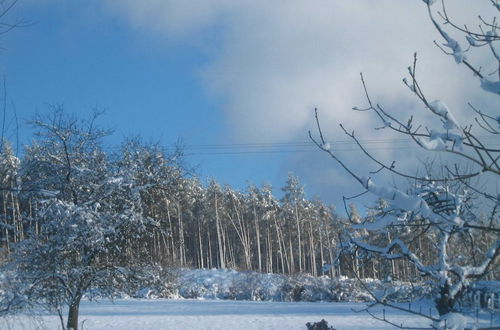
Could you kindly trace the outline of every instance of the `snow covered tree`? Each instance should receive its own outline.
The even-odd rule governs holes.
[[[63,329],[78,329],[78,314],[80,302],[83,296],[97,290],[100,297],[110,297],[135,283],[143,280],[144,273],[136,263],[132,264],[122,251],[126,248],[124,237],[134,237],[139,240],[147,231],[147,222],[138,213],[131,209],[117,213],[114,209],[109,210],[95,202],[90,204],[79,205],[55,199],[46,201],[37,216],[37,220],[43,223],[37,236],[33,232],[30,237],[19,243],[12,254],[10,263],[5,266],[17,280],[16,295],[23,297],[31,305],[40,305],[58,313],[61,319]],[[62,312],[67,306],[68,314],[66,326],[64,326]]]
[[[101,113],[94,113],[87,121],[66,114],[61,106],[53,106],[47,115],[38,115],[34,120],[30,121],[35,130],[35,134],[37,138],[33,144],[26,148],[26,154],[23,160],[23,190],[38,193],[42,191],[58,195],[59,199],[79,204],[83,203],[88,200],[96,199],[95,193],[107,175],[107,157],[101,147],[102,138],[111,133],[96,127],[96,121]]]
[[[39,137],[36,143],[27,150],[22,168],[23,178],[21,191],[29,203],[29,217],[36,225],[26,230],[24,239],[14,246],[4,269],[8,282],[13,284],[6,289],[15,291],[10,294],[3,294],[2,302],[9,306],[33,305],[41,305],[58,312],[63,328],[77,330],[79,305],[83,295],[98,290],[100,296],[111,296],[117,291],[123,291],[138,282],[144,281],[153,275],[148,271],[153,268],[147,257],[148,252],[143,244],[138,244],[152,232],[151,228],[157,226],[153,220],[143,215],[140,187],[136,186],[132,172],[118,168],[116,163],[111,163],[100,147],[100,140],[106,133],[95,126],[96,115],[88,121],[82,121],[67,116],[59,107],[48,116],[34,121]],[[69,308],[66,326],[63,321],[62,311],[65,307]],[[126,251],[134,251],[133,257]]]
[[[187,243],[186,241],[187,251],[186,262],[189,263],[198,268],[205,268],[207,258],[206,247],[207,243],[204,236],[204,229],[206,224],[204,200],[205,198],[205,191],[200,181],[197,177],[191,177],[181,179],[181,185],[183,192],[183,202],[186,222],[185,231],[187,233]]]
[[[211,180],[206,190],[205,201],[207,207],[206,212],[206,218],[212,230],[207,231],[207,238],[208,242],[212,242],[209,246],[209,252],[212,265],[223,269],[227,267],[228,259],[227,242],[228,244],[227,235],[226,212],[230,211],[222,206],[225,204],[223,189],[215,180]]]
[[[266,239],[268,248],[268,272],[285,273],[290,270],[289,262],[284,235],[283,233],[284,229],[284,224],[280,216],[279,203],[272,193],[272,186],[265,184],[260,190],[258,194],[258,198],[263,220],[265,220],[267,229],[267,235]]]
[[[20,160],[14,154],[12,148],[9,143],[4,142],[2,150],[0,153],[0,199],[1,203],[0,216],[0,221],[1,230],[0,234],[1,248],[5,249],[0,255],[9,254],[11,243],[22,239],[23,229],[22,218],[20,213],[19,198],[19,187],[20,185],[18,172],[20,167]]]
[[[252,242],[250,228],[249,213],[247,207],[246,209],[245,197],[241,192],[235,191],[226,186],[224,192],[227,210],[226,214],[239,242],[238,246],[229,245],[229,251],[235,250],[234,256],[238,259],[234,263],[239,261],[239,256],[243,256],[244,266],[244,270],[252,270]]]
[[[148,240],[140,243],[150,248],[152,261],[171,265],[175,264],[182,266],[185,261],[185,248],[182,238],[182,210],[179,196],[184,190],[182,185],[184,170],[178,162],[180,158],[180,151],[176,150],[171,154],[167,154],[159,144],[145,144],[138,138],[133,138],[125,141],[118,152],[113,157],[117,173],[126,173],[139,196],[142,203],[142,211],[144,216],[150,217],[159,222],[159,226],[154,229],[152,242]],[[179,239],[174,242],[173,237]],[[132,250],[128,253],[133,255]]]
[[[263,254],[263,250],[266,251],[269,256],[269,242],[263,245],[261,241],[263,237],[266,241],[266,232],[268,233],[269,226],[267,222],[265,226],[263,216],[265,213],[265,208],[262,204],[262,197],[260,190],[255,186],[248,186],[248,192],[246,198],[246,202],[250,208],[250,211],[252,215],[254,228],[255,238],[255,245],[254,249],[257,253],[257,271],[262,272],[264,268]],[[269,263],[266,264],[266,265],[269,270]]]
[[[289,173],[285,186],[282,189],[284,196],[282,199],[282,215],[287,221],[290,254],[292,273],[297,271],[301,274],[304,268],[303,243],[301,235],[302,231],[303,231],[302,226],[306,205],[304,189],[299,180],[293,173]],[[293,244],[291,242],[297,239],[296,250],[292,248]],[[295,259],[297,259],[298,269],[295,268]],[[295,252],[296,257],[293,256]]]
[[[476,116],[467,123],[460,123],[442,100],[433,100],[425,93],[417,78],[417,58],[416,53],[413,64],[408,70],[410,79],[403,79],[404,83],[433,117],[434,123],[417,125],[413,116],[403,121],[370,98],[363,74],[361,78],[367,101],[367,106],[353,110],[372,112],[383,125],[377,129],[386,129],[408,137],[424,150],[449,155],[440,174],[435,172],[422,176],[416,175],[418,169],[408,172],[397,167],[395,161],[386,163],[378,158],[365,148],[355,134],[341,125],[342,131],[357,144],[362,153],[378,167],[368,175],[360,175],[346,161],[341,158],[325,139],[316,111],[318,138],[309,132],[311,138],[321,150],[327,153],[368,192],[388,203],[376,216],[352,227],[368,233],[356,236],[351,235],[350,246],[377,254],[390,261],[407,259],[420,274],[434,283],[436,294],[435,306],[441,316],[457,310],[457,301],[474,280],[486,277],[498,259],[500,252],[500,223],[499,218],[500,200],[498,196],[477,184],[474,179],[480,177],[498,182],[500,175],[500,150],[494,147],[484,135],[498,137],[500,133],[498,109],[483,110],[469,103],[470,111]],[[496,17],[488,21],[481,16],[478,30],[474,31],[453,22],[446,12],[446,2],[442,0],[442,7],[438,10],[434,0],[424,0],[432,23],[444,40],[444,45],[437,44],[444,52],[471,71],[485,93],[500,95],[499,67],[500,57],[498,46],[500,38]],[[488,50],[495,75],[490,77],[468,59],[468,54],[480,48]],[[377,183],[375,177],[385,172],[409,180],[413,183],[404,189]],[[424,236],[433,237],[428,243],[434,252],[425,254],[419,247],[419,238]],[[462,42],[454,39],[446,29],[454,29],[453,33],[462,35],[469,46],[463,47]],[[476,249],[482,237],[488,237],[488,245],[481,244],[481,254]],[[491,0],[492,11],[498,13],[500,9],[498,1]],[[394,235],[384,240],[374,241],[373,236],[390,234]],[[374,297],[378,303],[390,305],[386,297]],[[474,258],[467,258],[462,253],[470,252],[475,249]]]

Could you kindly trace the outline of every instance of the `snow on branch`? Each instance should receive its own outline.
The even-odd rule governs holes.
[[[435,214],[424,199],[417,195],[409,195],[395,188],[387,186],[380,186],[373,182],[372,178],[364,179],[365,183],[364,185],[366,189],[375,195],[387,201],[392,206],[399,209],[404,210],[418,214],[437,224],[442,222],[443,219],[441,215]]]
[[[440,151],[447,150],[447,147],[445,143],[440,137],[428,140],[422,137],[417,137],[418,144],[422,146],[425,149],[431,151]]]
[[[478,266],[463,266],[455,265],[448,267],[452,272],[460,278],[450,289],[450,295],[454,297],[461,292],[461,291],[468,283],[471,278],[476,278],[480,277],[485,274],[488,268],[499,253],[500,247],[500,239],[497,239],[495,243],[491,247],[485,255],[484,261]]]
[[[421,137],[416,137],[417,143],[425,149],[431,151],[444,151],[453,149],[463,151],[463,138],[459,135],[448,132],[443,133],[432,130],[429,135],[429,138]],[[452,148],[449,148],[447,144],[445,144],[449,141],[453,143]]]
[[[466,57],[462,48],[458,42],[454,39],[446,32],[444,31],[434,18],[431,10],[430,5],[435,2],[430,3],[431,1],[423,1],[427,3],[430,17],[434,25],[443,38],[445,39],[446,43],[441,44],[445,47],[450,49],[451,53],[449,53],[444,50],[446,53],[452,55],[454,58],[456,63],[459,64],[466,60]]]
[[[436,1],[426,0],[422,0],[427,4],[429,15],[433,24],[445,41],[441,46],[435,42],[438,47],[445,53],[453,56],[457,64],[463,63],[467,67],[480,79],[480,85],[483,90],[489,92],[496,94],[500,94],[500,80],[493,81],[488,79],[480,72],[480,68],[476,68],[468,61],[464,53],[474,47],[476,48],[485,46],[489,47],[497,65],[500,61],[500,55],[497,47],[495,47],[494,42],[498,42],[500,39],[498,32],[499,28],[495,16],[491,22],[487,22],[479,15],[480,22],[479,27],[479,31],[474,32],[468,29],[466,25],[462,26],[453,22],[448,15],[446,9],[445,2],[442,0],[442,12],[438,12],[445,24],[452,27],[457,31],[464,34],[469,46],[467,50],[463,50],[460,44],[445,31],[435,19],[431,10],[431,5]],[[498,4],[494,4],[498,9]],[[498,66],[495,71],[499,70]]]
[[[445,280],[444,274],[435,269],[439,269],[435,266],[426,266],[420,259],[417,255],[415,255],[401,239],[396,239],[391,242],[386,246],[382,247],[369,244],[359,239],[355,238],[351,238],[352,243],[361,248],[367,251],[373,252],[381,255],[388,260],[400,259],[405,257],[411,261],[419,271],[439,280]],[[391,252],[398,248],[400,252]]]
[[[366,222],[359,224],[352,225],[353,229],[364,230],[372,231],[374,232],[379,231],[383,231],[387,230],[388,227],[398,222],[399,218],[394,215],[390,214],[378,218],[373,222]]]
[[[434,113],[439,116],[443,119],[443,128],[450,130],[456,128],[460,128],[459,124],[458,123],[445,103],[440,100],[436,100],[429,103],[429,109]]]
[[[500,94],[500,81],[492,81],[488,79],[484,78],[483,78],[480,80],[481,84],[481,88],[486,91],[489,92],[497,94]]]

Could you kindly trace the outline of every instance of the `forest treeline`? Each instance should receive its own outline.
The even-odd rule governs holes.
[[[188,170],[182,158],[182,149],[168,154],[161,145],[144,143],[137,139],[127,139],[116,152],[106,152],[102,140],[109,132],[99,129],[96,123],[97,115],[86,121],[68,116],[60,108],[30,122],[36,132],[32,143],[26,146],[21,157],[16,156],[8,142],[3,142],[0,163],[1,192],[0,237],[3,258],[8,257],[26,238],[57,239],[40,229],[62,213],[53,207],[58,202],[93,210],[106,209],[108,213],[127,218],[127,211],[139,212],[144,223],[138,233],[137,225],[121,228],[120,252],[128,261],[172,267],[223,268],[285,274],[308,273],[312,275],[353,276],[354,272],[361,277],[385,279],[389,277],[402,280],[412,280],[420,276],[415,267],[405,260],[386,260],[361,250],[345,249],[342,242],[348,232],[353,233],[352,224],[369,221],[370,216],[383,209],[383,201],[368,211],[368,216],[362,217],[353,205],[349,207],[350,221],[336,213],[335,208],[326,204],[319,199],[308,199],[298,178],[290,173],[282,189],[282,198],[275,197],[271,185],[256,186],[250,184],[244,192],[211,180],[206,184],[195,174]],[[421,234],[409,243],[425,259],[434,259],[433,236]],[[478,242],[472,254],[461,250],[461,244],[457,241],[455,252],[465,258],[472,258],[486,246],[487,240],[473,240]],[[391,241],[390,232],[369,238],[374,241]],[[93,221],[106,221],[111,215]],[[51,211],[57,214],[48,219]]]

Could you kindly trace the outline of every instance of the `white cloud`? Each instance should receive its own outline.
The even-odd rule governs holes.
[[[312,108],[320,108],[324,127],[331,138],[346,140],[336,124],[342,122],[362,135],[378,124],[371,114],[352,112],[351,107],[367,105],[358,73],[363,71],[374,100],[383,104],[394,114],[402,119],[419,109],[417,115],[424,119],[429,116],[401,82],[413,60],[415,50],[419,55],[418,76],[429,99],[441,99],[449,105],[459,122],[471,114],[466,105],[467,101],[495,104],[496,100],[478,97],[479,85],[464,66],[457,66],[451,58],[444,55],[431,41],[441,39],[430,22],[425,4],[417,0],[354,0],[350,1],[324,0],[190,0],[107,0],[110,9],[125,14],[136,27],[148,29],[169,37],[193,42],[210,53],[210,60],[201,70],[201,78],[208,92],[222,101],[227,122],[232,130],[232,139],[242,141],[279,141],[304,140],[314,120]],[[478,12],[471,13],[469,0],[458,0],[447,10],[458,20],[476,19]],[[492,4],[488,1],[474,3],[482,9],[489,10]],[[392,159],[392,150],[381,151],[382,158]],[[376,138],[388,137],[383,133]]]
[[[126,14],[135,25],[177,38],[195,39],[208,49],[214,39],[198,37],[208,30],[219,27],[215,30],[220,48],[214,51],[212,60],[201,70],[206,89],[221,99],[235,138],[243,140],[288,140],[304,132],[312,119],[311,110],[316,106],[320,107],[325,121],[356,121],[355,127],[373,126],[349,110],[352,106],[364,102],[358,72],[364,71],[373,93],[383,100],[394,102],[411,94],[400,84],[415,50],[420,52],[422,78],[441,69],[443,76],[426,80],[428,90],[436,90],[444,77],[455,79],[469,73],[459,71],[451,60],[442,54],[431,42],[437,36],[428,19],[425,6],[419,1],[381,0],[338,1],[314,0],[264,1],[202,0],[196,1],[166,0],[108,0],[109,8]],[[464,84],[448,82],[432,98],[462,99]],[[461,11],[469,10],[465,5]]]

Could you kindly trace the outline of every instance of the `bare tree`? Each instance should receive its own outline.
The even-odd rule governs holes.
[[[20,0],[0,0],[0,35],[5,34],[14,29],[19,27],[28,26],[29,22],[22,20],[18,18],[12,19],[8,16],[12,11],[19,1]]]
[[[351,236],[350,241],[352,247],[377,254],[388,260],[406,259],[424,276],[433,280],[437,294],[435,304],[440,316],[457,310],[458,300],[473,280],[486,276],[500,253],[499,197],[475,183],[474,179],[482,175],[497,181],[500,176],[500,150],[490,143],[483,135],[498,136],[500,120],[497,109],[484,110],[468,104],[475,117],[465,124],[460,124],[442,100],[431,100],[424,91],[417,78],[417,54],[409,70],[409,79],[403,79],[404,83],[443,128],[432,130],[424,125],[416,124],[413,115],[402,121],[371,99],[363,74],[360,78],[366,95],[367,106],[353,110],[372,112],[381,123],[376,129],[386,129],[408,137],[424,150],[452,155],[441,174],[415,175],[418,171],[407,172],[398,168],[395,161],[387,163],[378,158],[365,148],[355,134],[340,124],[341,130],[358,145],[362,152],[377,168],[365,176],[359,174],[344,160],[339,157],[324,137],[316,110],[317,136],[309,132],[310,139],[334,160],[368,192],[387,201],[387,206],[370,222],[366,221],[353,226],[357,230],[367,231],[368,235]],[[478,79],[483,92],[500,95],[500,82],[498,78],[500,59],[497,47],[500,39],[496,17],[489,21],[480,16],[480,23],[477,31],[472,31],[466,26],[460,26],[448,16],[444,0],[440,10],[435,10],[435,0],[424,0],[432,23],[444,40],[443,44],[435,43],[447,54],[453,57],[456,63],[464,65],[473,72],[473,79]],[[490,51],[496,78],[483,72],[467,58],[468,53],[486,46]],[[413,183],[404,190],[376,183],[373,175],[384,171],[397,177],[408,179]],[[453,253],[456,246],[467,245],[472,249],[485,234],[488,238],[488,247],[473,259],[462,258]],[[435,237],[433,248],[437,252],[432,256],[424,256],[418,248],[418,239],[423,235]],[[468,44],[467,48],[463,47],[445,31],[445,26],[463,34]],[[374,234],[390,233],[393,228],[401,228],[391,232],[396,235],[387,240],[375,242],[369,239]],[[374,296],[376,303],[391,305],[387,299]],[[497,13],[500,9],[499,1],[489,0]],[[477,205],[480,201],[483,213],[489,213],[487,218],[481,217]]]

